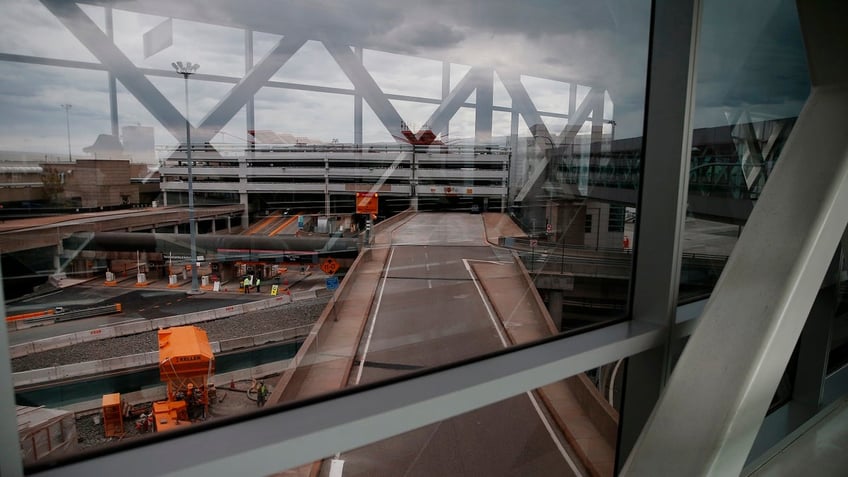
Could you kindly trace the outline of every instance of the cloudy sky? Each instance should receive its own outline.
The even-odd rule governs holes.
[[[650,3],[646,0],[492,1],[434,0],[429,1],[365,0],[342,2],[327,0],[297,1],[261,0],[234,2],[219,0],[175,2],[168,0],[81,2],[82,11],[101,29],[105,31],[105,5],[113,5],[114,43],[136,67],[170,72],[172,60],[199,62],[199,73],[237,79],[244,74],[244,26],[254,29],[254,58],[258,61],[283,35],[300,35],[311,39],[273,76],[271,80],[346,89],[354,88],[319,40],[364,47],[364,66],[384,92],[436,99],[441,97],[442,61],[450,62],[452,87],[474,65],[519,75],[538,111],[568,112],[569,87],[577,87],[578,102],[592,86],[608,90],[605,118],[616,120],[616,137],[641,136],[646,69]],[[792,1],[755,0],[740,8],[729,0],[706,0],[699,67],[697,128],[727,124],[729,112],[743,107],[759,118],[795,116],[808,91],[804,58]],[[66,155],[69,128],[72,154],[78,155],[101,134],[111,132],[106,72],[16,62],[0,59],[0,149]],[[255,127],[322,140],[353,141],[353,98],[348,95],[265,87],[255,97]],[[99,62],[39,0],[4,0],[4,14],[0,19],[0,53],[95,63]],[[118,82],[119,125],[154,126],[157,147],[179,142]],[[190,88],[192,121],[204,117],[227,93],[233,84],[192,79]],[[173,45],[147,58],[143,51],[143,34],[172,17]],[[180,112],[184,111],[183,79],[174,74],[147,78]],[[410,125],[421,126],[437,105],[393,100],[393,106]],[[242,108],[213,140],[217,143],[243,143],[247,120]],[[474,109],[462,108],[450,122],[451,138],[474,136]],[[364,115],[364,141],[391,141],[391,137],[366,103]],[[493,135],[509,135],[510,114],[496,111],[493,116]],[[496,75],[493,104],[509,107],[512,101]],[[559,133],[565,120],[545,117],[548,128]],[[71,104],[69,127],[61,104]],[[522,120],[519,134],[529,134]]]

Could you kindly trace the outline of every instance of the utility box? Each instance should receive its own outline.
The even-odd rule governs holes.
[[[122,406],[120,393],[115,393],[111,394],[103,395],[102,400],[102,412],[104,431],[106,437],[119,437],[124,435]]]

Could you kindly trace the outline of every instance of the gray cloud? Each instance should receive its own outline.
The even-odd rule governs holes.
[[[98,5],[114,5],[118,44],[139,67],[170,69],[170,62],[177,59],[200,62],[202,73],[240,77],[244,71],[242,27],[248,26],[257,32],[256,60],[282,35],[299,35],[366,47],[366,65],[385,92],[436,97],[441,93],[439,60],[465,65],[481,65],[525,75],[606,87],[615,104],[618,137],[641,135],[648,37],[649,0],[511,1],[434,0],[430,2],[383,0],[332,1],[252,0],[237,2],[218,0],[175,2],[168,0],[92,0],[86,8],[94,19],[103,12]],[[739,6],[727,0],[706,3],[698,87],[699,125],[710,125],[722,116],[716,112],[748,103],[777,114],[792,114],[809,89],[796,20],[789,0],[767,9],[763,0]],[[92,139],[109,128],[105,74],[44,67],[22,67],[13,63],[0,64],[0,108],[7,113],[0,121],[5,147],[41,147],[37,140],[16,137],[38,129],[52,136],[44,147],[62,146],[64,122],[56,110],[60,102],[79,103],[77,133]],[[257,96],[257,127],[318,137],[352,140],[352,97],[342,95],[306,93],[265,88]],[[37,0],[6,0],[19,6],[0,19],[0,48],[2,52],[94,61],[92,57]],[[310,42],[275,75],[274,79],[348,88],[351,84],[318,42]],[[147,60],[141,54],[141,34],[167,17],[174,17],[175,45]],[[232,85],[197,81],[191,81],[192,117],[195,123],[223,97]],[[119,111],[121,123],[155,125],[152,115],[120,87]],[[162,78],[153,81],[166,97],[182,111],[182,81]],[[472,130],[473,113],[463,110],[451,124],[452,132]],[[387,136],[373,114],[366,112],[366,139]],[[244,137],[244,113],[240,113],[225,127],[226,135]],[[541,101],[553,93],[540,82],[530,94]],[[159,144],[174,144],[177,140],[156,124]],[[424,115],[424,109],[407,108],[413,115]],[[408,56],[394,56],[376,52],[395,52]]]

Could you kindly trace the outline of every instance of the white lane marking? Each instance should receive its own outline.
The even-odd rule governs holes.
[[[544,415],[537,401],[530,391],[525,394],[527,394],[548,433],[565,460],[576,476],[582,477],[583,475],[577,467],[555,434],[555,433],[547,419]]]
[[[471,277],[477,291],[487,311],[489,317],[499,337],[503,347],[507,347],[508,343],[499,326],[494,312],[480,285],[476,276],[470,266],[468,259],[463,259],[462,261],[466,269]]]
[[[363,352],[355,381],[355,385],[359,385],[363,371],[364,366],[374,330],[381,303],[388,275],[391,269],[391,264],[395,250],[394,246],[391,250],[389,258],[387,262],[386,271],[384,275],[374,312],[371,320],[371,324]]]
[[[526,392],[526,393],[555,445],[575,475],[582,477],[582,474],[573,461],[557,437],[552,427],[543,413],[531,391]],[[503,347],[508,347],[508,343],[502,332],[496,317],[487,298],[478,282],[478,279],[470,267],[468,259],[462,259],[465,267],[469,274],[488,313],[489,317],[499,336]],[[487,262],[490,263],[498,263],[496,262]]]
[[[616,363],[611,374],[608,392],[608,402],[614,406],[614,384],[619,368],[623,361],[623,358]]]
[[[430,269],[430,265],[428,252],[425,249],[425,270],[429,275]],[[428,278],[427,282],[429,290],[430,289],[432,289],[432,280]]]

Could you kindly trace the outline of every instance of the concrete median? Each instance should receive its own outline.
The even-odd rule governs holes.
[[[254,339],[252,336],[250,337],[237,338],[225,340],[220,341],[219,344],[221,352],[225,352],[245,348],[250,348],[254,346]]]
[[[13,345],[9,347],[11,358],[16,358],[39,352],[65,347],[79,343],[135,334],[157,329],[205,322],[242,314],[251,311],[257,311],[287,304],[293,301],[293,297],[286,295],[246,304],[231,305],[221,308],[155,319],[104,327]],[[297,300],[302,300],[317,298],[315,291],[299,292]]]

